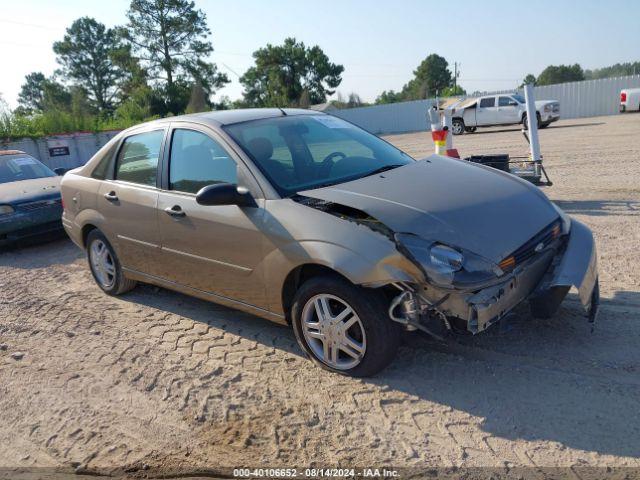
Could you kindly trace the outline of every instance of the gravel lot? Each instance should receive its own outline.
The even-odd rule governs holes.
[[[187,474],[201,468],[248,466],[476,467],[491,466],[506,472],[515,467],[640,466],[640,115],[630,115],[562,121],[540,132],[546,168],[555,185],[543,191],[569,213],[589,225],[598,239],[602,301],[600,318],[593,335],[573,293],[554,320],[534,322],[524,309],[507,328],[490,331],[478,337],[437,342],[418,334],[409,335],[394,364],[374,379],[356,380],[326,373],[303,358],[290,329],[222,307],[145,285],[120,298],[107,297],[94,285],[82,253],[66,239],[0,253],[0,467],[54,467],[106,473],[125,468],[133,475]],[[462,155],[493,152],[526,153],[526,145],[517,128],[484,130],[454,139]],[[433,147],[427,132],[388,137],[390,141],[417,157],[428,155]]]

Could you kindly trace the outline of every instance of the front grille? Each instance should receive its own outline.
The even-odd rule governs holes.
[[[18,205],[15,207],[19,210],[28,212],[42,209],[47,208],[57,207],[61,207],[61,199],[50,199],[48,200],[43,200],[31,202],[26,202]]]
[[[561,221],[558,219],[546,227],[514,252],[498,264],[506,273],[531,258],[544,249],[560,236],[561,230]]]
[[[555,113],[559,113],[560,109],[559,104],[554,104],[553,107],[553,112]]]

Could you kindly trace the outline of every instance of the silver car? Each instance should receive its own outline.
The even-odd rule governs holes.
[[[417,161],[376,136],[336,117],[299,109],[256,109],[213,112],[158,120],[126,130],[109,142],[83,167],[66,174],[62,181],[63,225],[74,242],[88,252],[89,265],[96,282],[106,293],[116,295],[132,289],[138,280],[237,308],[291,326],[301,347],[321,368],[356,376],[372,375],[386,366],[396,354],[402,330],[422,330],[439,337],[449,331],[479,333],[506,316],[515,306],[528,299],[535,316],[551,316],[573,285],[592,320],[599,305],[595,245],[590,229],[565,215],[535,187],[505,172],[437,155]]]

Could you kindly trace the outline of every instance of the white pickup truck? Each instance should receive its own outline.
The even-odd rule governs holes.
[[[519,94],[499,94],[465,99],[452,107],[452,132],[455,136],[467,132],[473,132],[479,127],[502,125],[523,124],[524,128],[528,128],[528,121],[526,113],[526,103],[524,97]],[[539,128],[544,128],[560,118],[560,107],[558,101],[549,100],[535,101]]]

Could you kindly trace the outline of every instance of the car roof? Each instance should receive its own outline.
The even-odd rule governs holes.
[[[180,121],[193,121],[199,123],[206,123],[215,126],[220,126],[227,125],[249,121],[287,116],[308,115],[326,115],[326,114],[312,110],[301,109],[297,108],[252,108],[246,109],[220,110],[169,117],[149,122],[149,124],[166,123]]]

